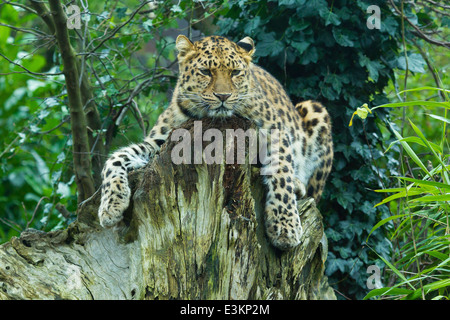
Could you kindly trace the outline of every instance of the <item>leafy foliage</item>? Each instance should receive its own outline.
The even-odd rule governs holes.
[[[0,134],[3,138],[0,147],[0,212],[0,243],[28,227],[49,231],[65,227],[75,218],[76,204],[76,188],[72,160],[70,120],[67,91],[61,69],[61,56],[52,35],[46,35],[47,27],[37,15],[29,12],[26,5],[15,6],[3,2],[0,6],[0,52],[5,54],[0,59],[0,100],[3,106],[0,110]],[[109,150],[143,138],[144,131],[154,123],[167,102],[167,98],[176,78],[172,66],[175,59],[173,39],[162,35],[165,29],[178,27],[176,19],[183,16],[163,5],[153,7],[145,14],[138,14],[139,1],[130,0],[113,6],[110,2],[89,4],[88,8],[79,3],[82,13],[82,29],[70,31],[71,40],[89,76],[93,99],[101,117],[101,128],[93,132],[94,137],[98,137],[97,142],[105,146],[105,153],[101,155],[105,160]],[[143,51],[144,46],[149,42],[155,46],[155,51]]]
[[[391,237],[398,245],[400,249],[394,254],[395,265],[387,263],[390,269],[396,277],[395,284],[370,291],[365,299],[380,296],[407,299],[449,299],[450,256],[450,225],[449,218],[450,184],[449,145],[447,137],[447,129],[450,122],[447,117],[450,106],[448,95],[449,91],[428,87],[423,89],[443,92],[446,102],[422,101],[408,101],[411,109],[413,105],[419,105],[430,110],[429,116],[443,123],[439,128],[443,131],[438,143],[434,143],[426,138],[423,132],[409,119],[409,124],[414,132],[414,136],[404,137],[390,125],[397,140],[393,142],[401,144],[409,159],[402,168],[402,176],[398,176],[398,187],[376,190],[380,192],[393,193],[376,206],[389,203],[394,215],[380,221],[373,227],[372,232],[389,222]],[[425,157],[419,157],[414,150],[427,151]],[[409,161],[417,166],[420,171],[412,171]],[[396,107],[399,103],[390,103],[381,107]],[[434,114],[439,112],[439,108],[444,109],[444,117]]]

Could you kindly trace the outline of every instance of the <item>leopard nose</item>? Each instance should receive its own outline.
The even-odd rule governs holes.
[[[213,93],[220,101],[225,102],[231,95],[231,93],[217,93],[213,92]]]

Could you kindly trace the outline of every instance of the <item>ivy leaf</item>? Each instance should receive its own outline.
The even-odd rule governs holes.
[[[310,46],[308,48],[301,57],[300,60],[300,64],[305,65],[306,65],[310,63],[317,63],[319,57],[318,54],[316,47]]]
[[[411,72],[424,73],[425,73],[425,71],[424,67],[426,63],[420,54],[416,53],[413,53],[408,55],[408,68]],[[398,67],[398,68],[402,70],[406,70],[406,60],[404,55],[399,57],[397,61]]]
[[[297,50],[298,50],[298,54],[303,54],[305,51],[310,45],[310,43],[308,42],[302,42],[292,41],[291,44],[291,46]]]
[[[343,239],[343,235],[340,233],[331,228],[327,228],[326,230],[326,234],[328,238],[333,240],[334,241],[338,241],[342,239]]]
[[[259,38],[259,41],[256,46],[257,46],[257,51],[259,55],[260,56],[264,57],[265,56],[275,56],[277,55],[283,50],[284,46],[280,41],[275,38],[275,32],[269,32],[271,33],[266,33],[262,34]]]
[[[338,95],[333,88],[324,81],[319,84],[320,89],[323,96],[327,99],[331,101],[338,99]]]
[[[291,31],[302,31],[306,29],[311,26],[311,23],[308,21],[304,19],[297,19],[299,18],[295,16],[291,16],[289,20],[289,23]]]
[[[327,274],[331,274],[337,271],[338,270],[344,273],[347,267],[347,263],[348,264],[346,260],[338,258],[328,257],[327,262]]]
[[[384,33],[386,33],[386,32],[391,36],[395,36],[397,33],[398,23],[395,18],[391,16],[388,16],[383,18],[380,31]]]
[[[339,16],[335,13],[333,12],[329,9],[324,7],[320,11],[319,9],[319,14],[322,19],[325,20],[325,26],[327,26],[331,24],[337,26],[341,24],[341,22]]]
[[[279,0],[278,3],[280,5],[291,5],[295,4],[300,5],[304,4],[305,0]],[[299,2],[301,3],[298,3]]]
[[[257,16],[252,19],[250,19],[248,23],[245,25],[244,29],[244,33],[247,35],[253,35],[260,25],[261,18],[259,17],[261,16]]]
[[[383,65],[379,62],[370,60],[368,57],[363,54],[359,52],[358,54],[359,58],[359,62],[360,66],[367,68],[367,69],[369,73],[369,77],[375,82],[379,81],[378,80],[379,74],[379,70],[383,69]]]
[[[351,39],[350,35],[345,33],[344,30],[345,29],[337,28],[333,27],[332,32],[335,40],[340,46],[347,47],[352,47],[354,46],[354,42]]]
[[[337,95],[339,95],[341,91],[342,87],[342,82],[340,78],[340,77],[335,74],[331,74],[325,78],[325,83],[330,84],[335,91],[336,91]]]

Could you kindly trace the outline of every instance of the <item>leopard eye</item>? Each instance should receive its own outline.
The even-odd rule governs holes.
[[[242,70],[236,69],[232,71],[231,74],[232,76],[236,76],[240,74]]]
[[[199,69],[199,70],[203,75],[207,76],[211,76],[211,71],[208,69]]]

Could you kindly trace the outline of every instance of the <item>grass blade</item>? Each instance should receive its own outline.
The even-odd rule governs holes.
[[[428,170],[416,154],[408,144],[409,143],[403,142],[401,141],[402,146],[411,158],[422,170],[428,174],[428,176],[431,176]],[[391,128],[394,133],[399,140],[403,139],[403,137],[394,129],[392,125],[390,125]]]
[[[371,108],[372,111],[378,108],[388,108],[397,107],[416,106],[423,106],[434,107],[445,108],[450,109],[450,103],[448,102],[439,102],[431,101],[419,100],[415,100],[417,101],[412,101],[393,103],[385,104],[377,106]]]

